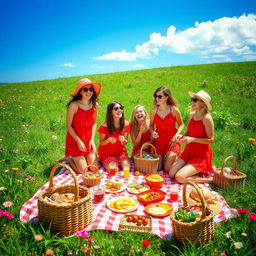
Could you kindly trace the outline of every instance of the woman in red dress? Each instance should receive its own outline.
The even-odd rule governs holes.
[[[120,164],[122,169],[130,169],[130,164],[129,159],[127,153],[126,145],[128,141],[129,127],[129,122],[125,120],[124,115],[124,106],[117,101],[112,101],[114,102],[109,103],[107,108],[106,119],[102,124],[98,130],[100,134],[100,144],[98,150],[98,154],[100,159],[107,171],[111,169],[118,169]]]
[[[154,145],[156,149],[158,154],[162,156],[164,160],[164,170],[168,173],[171,167],[175,161],[177,157],[181,152],[181,144],[177,141],[177,137],[181,132],[184,128],[184,126],[180,111],[177,107],[177,101],[172,95],[169,89],[165,87],[159,87],[154,93],[154,102],[156,106],[151,110],[150,117],[150,124],[152,132],[152,136],[154,139],[153,145]],[[175,128],[177,123],[178,128],[179,129]]]
[[[67,112],[66,125],[67,129],[66,140],[66,148],[65,155],[74,170],[79,173],[83,173],[88,165],[93,164],[98,166],[98,162],[96,154],[96,147],[94,142],[94,138],[96,130],[96,123],[98,111],[98,107],[97,98],[100,92],[101,88],[101,83],[93,83],[87,78],[85,78],[80,80],[77,84],[76,90],[71,94],[72,98],[67,105]],[[90,167],[91,170],[94,171],[95,167]]]
[[[213,120],[211,115],[208,111],[212,108],[210,104],[211,98],[205,91],[202,90],[197,93],[188,92],[191,97],[192,111],[189,116],[188,121],[188,127],[187,132],[183,135],[178,137],[179,141],[187,145],[177,161],[170,170],[169,174],[171,178],[175,178],[177,182],[182,183],[188,181],[192,181],[200,183],[207,183],[211,182],[213,178],[210,174],[213,174],[212,163],[212,152],[211,145],[214,141],[214,125]]]
[[[132,157],[133,157],[137,154],[138,154],[143,144],[147,142],[151,144],[151,141],[150,120],[146,118],[148,116],[145,108],[141,105],[138,105],[134,107],[131,118],[130,125],[131,130],[130,133],[133,144]],[[142,150],[146,151],[144,152],[150,152],[150,148],[146,148]]]

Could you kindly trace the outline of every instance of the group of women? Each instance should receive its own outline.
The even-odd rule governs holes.
[[[69,161],[73,169],[79,173],[83,173],[90,164],[90,170],[94,171],[98,167],[100,161],[107,171],[114,168],[130,169],[130,160],[127,153],[126,145],[128,141],[128,135],[130,134],[133,145],[132,158],[138,153],[144,143],[148,142],[154,145],[158,155],[161,155],[163,160],[163,169],[173,178],[179,183],[183,183],[188,180],[201,183],[212,181],[212,152],[211,145],[214,141],[214,124],[210,113],[211,107],[209,94],[202,90],[196,93],[189,92],[191,99],[191,113],[189,114],[187,131],[183,134],[184,125],[180,111],[176,100],[172,95],[169,89],[165,87],[159,87],[154,93],[154,106],[150,113],[150,119],[148,117],[146,109],[141,105],[134,106],[130,122],[126,121],[124,115],[124,107],[119,101],[114,101],[108,104],[105,121],[99,126],[100,141],[97,153],[94,140],[96,129],[96,124],[99,106],[97,100],[101,90],[101,84],[91,82],[87,77],[78,81],[75,91],[71,94],[72,98],[67,105],[67,115],[66,124],[67,130],[65,159]],[[182,153],[181,143],[185,143],[186,145]],[[149,147],[142,150],[150,153]]]

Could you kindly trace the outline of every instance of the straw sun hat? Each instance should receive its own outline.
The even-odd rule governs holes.
[[[79,80],[76,86],[76,88],[74,92],[72,93],[71,94],[72,97],[76,96],[80,89],[84,88],[90,85],[93,87],[97,97],[100,93],[101,89],[101,84],[99,83],[95,83],[91,82],[91,80],[87,78],[82,78],[84,79]]]
[[[202,100],[206,105],[208,110],[211,110],[212,108],[211,103],[210,105],[211,98],[209,94],[203,90],[200,90],[200,91],[196,93],[192,92],[189,92],[189,94],[192,98],[196,97]]]
[[[214,217],[216,215],[222,210],[222,206],[220,202],[216,196],[212,194],[208,188],[201,186],[200,187],[203,191],[203,195],[205,199],[207,205],[212,212]],[[190,189],[186,190],[186,196],[188,204],[189,205],[194,205],[199,203],[200,201],[200,199],[195,189],[191,188],[193,189]]]

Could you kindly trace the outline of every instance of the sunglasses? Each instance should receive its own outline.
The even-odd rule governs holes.
[[[153,97],[161,99],[161,98],[165,96],[162,95],[156,95]]]
[[[119,109],[122,110],[124,109],[124,106],[120,106],[118,107],[114,107],[113,110],[118,111]]]
[[[94,90],[94,88],[92,87],[88,87],[90,88],[83,88],[84,93],[85,92],[89,92],[87,91],[93,92]]]
[[[192,102],[203,101],[197,98],[191,98],[191,102]]]

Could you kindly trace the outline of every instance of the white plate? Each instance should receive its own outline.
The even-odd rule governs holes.
[[[145,184],[139,183],[133,182],[135,183],[131,183],[127,185],[127,191],[130,193],[134,194],[138,194],[138,193],[146,191],[150,189],[150,188],[149,186]],[[129,185],[130,185],[133,184],[141,185],[144,187],[140,189],[139,190],[134,187],[129,187]]]
[[[125,196],[116,196],[118,197],[113,197],[106,202],[107,207],[112,211],[114,212],[121,213],[127,213],[135,211],[138,207],[139,206],[139,202],[135,199],[131,197]],[[135,206],[130,207],[126,209],[117,209],[110,206],[111,203],[121,199],[129,199],[133,201],[134,204],[135,202]]]
[[[107,193],[118,193],[124,191],[126,189],[127,185],[120,182],[111,181],[109,182],[117,183],[121,183],[122,185],[119,190],[115,191],[114,191],[107,189],[106,190]],[[105,182],[104,186],[108,183],[106,182]]]

